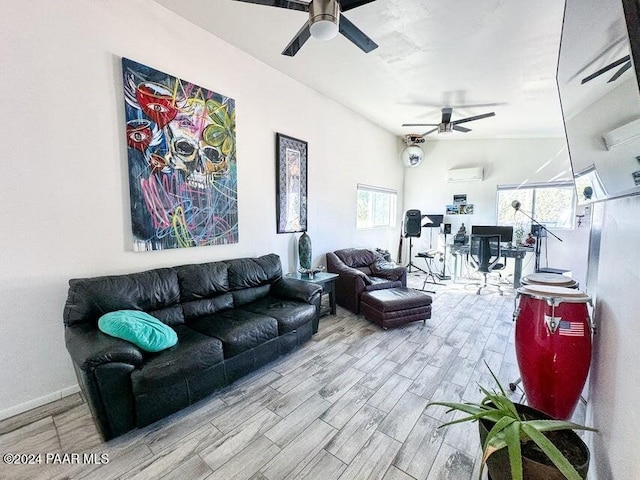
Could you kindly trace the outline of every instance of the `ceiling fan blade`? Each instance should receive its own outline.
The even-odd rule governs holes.
[[[300,11],[309,12],[309,5],[310,4],[295,0],[235,0],[243,2],[276,7]]]
[[[344,12],[361,6],[372,2],[376,0],[341,0],[343,1],[339,1],[342,13],[343,12]]]
[[[582,79],[581,84],[584,84],[605,73],[615,67],[621,65],[626,62],[630,61],[630,57],[631,56],[627,55],[598,70],[592,74]]]
[[[632,67],[631,61],[630,61],[626,63],[611,77],[607,83],[610,83],[616,80],[625,72]]]
[[[488,113],[475,116],[469,117],[451,122],[451,123],[455,125],[457,124],[464,123],[481,119],[495,116],[495,112],[492,112]]]
[[[438,130],[438,127],[435,128],[430,130],[426,132],[421,135],[423,137]]]
[[[368,53],[379,46],[344,16],[341,13],[339,23],[339,32],[366,53]]]
[[[417,123],[406,123],[401,125],[404,127],[408,127],[423,126],[437,126],[440,124],[435,124]]]
[[[472,131],[471,129],[464,127],[459,126],[454,124],[453,126],[452,124],[452,129],[457,131],[464,132],[464,133]]]
[[[309,21],[307,21],[294,37],[281,54],[284,55],[293,57],[310,37],[310,32]]]
[[[451,107],[444,107],[446,108],[442,108],[442,123],[448,123],[451,121],[452,109]]]

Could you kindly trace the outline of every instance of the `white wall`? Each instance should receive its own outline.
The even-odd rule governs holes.
[[[565,141],[562,137],[541,139],[451,140],[442,141],[428,140],[423,146],[426,158],[419,167],[406,170],[404,204],[406,209],[418,208],[424,213],[444,213],[447,204],[453,203],[453,194],[467,194],[467,202],[474,205],[474,215],[446,215],[445,222],[452,224],[452,233],[456,233],[463,222],[469,235],[472,225],[494,225],[496,221],[496,204],[497,186],[502,185],[565,180],[572,178]],[[553,230],[564,242],[560,242],[551,237],[546,240],[548,249],[548,266],[572,270],[574,278],[583,284],[586,277],[588,242],[588,228],[571,230]],[[447,184],[447,173],[450,168],[484,167],[484,181]],[[424,229],[422,237],[414,242],[414,253],[428,248],[430,240],[429,229]],[[533,255],[528,255],[523,262],[524,274],[533,272]],[[545,266],[545,255],[543,251],[541,265]],[[507,263],[510,271],[513,267],[513,260]]]
[[[637,247],[637,241],[640,236],[640,223],[638,216],[640,205],[640,196],[606,202],[604,210],[597,285],[590,285],[590,292],[595,293],[597,300],[594,318],[598,330],[594,337],[594,349],[590,377],[590,399],[588,407],[588,423],[598,429],[599,433],[591,437],[592,464],[598,480],[629,479],[640,479],[640,459],[639,452],[640,411],[637,407],[637,402],[640,397],[640,376],[638,372],[638,348],[640,344],[640,314],[638,310],[638,297],[640,281],[640,251]]]
[[[0,386],[0,419],[68,392],[77,383],[64,346],[62,315],[69,278],[138,271],[155,267],[275,253],[283,258],[285,272],[295,269],[295,234],[275,234],[275,131],[309,141],[309,233],[313,241],[315,264],[323,260],[324,251],[350,246],[397,246],[398,229],[355,231],[356,184],[360,182],[401,190],[403,178],[396,137],[149,1],[73,0],[62,2],[12,0],[4,3],[0,24],[2,115],[0,142],[4,145],[0,194],[3,222],[0,231]],[[144,253],[132,252],[120,59],[122,55],[236,99],[237,112],[239,244]]]

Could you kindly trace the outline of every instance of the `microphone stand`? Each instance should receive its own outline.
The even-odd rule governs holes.
[[[520,212],[541,228],[540,232],[545,231],[561,242],[564,241],[552,232],[547,229],[545,225],[542,224],[526,213],[519,208],[516,208],[516,212]],[[535,271],[537,272],[539,271],[540,255],[540,247],[542,235],[539,232],[538,238],[536,242],[535,253]]]

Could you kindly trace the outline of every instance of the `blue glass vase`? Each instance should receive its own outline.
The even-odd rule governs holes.
[[[302,235],[299,239],[298,242],[299,257],[300,267],[303,269],[311,269],[312,261],[312,248],[310,236],[304,231]]]

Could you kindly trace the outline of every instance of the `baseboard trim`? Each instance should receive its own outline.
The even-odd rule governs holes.
[[[80,391],[79,384],[74,385],[46,395],[0,411],[0,420],[4,420],[11,417],[21,414],[28,411],[58,400],[76,393]]]

